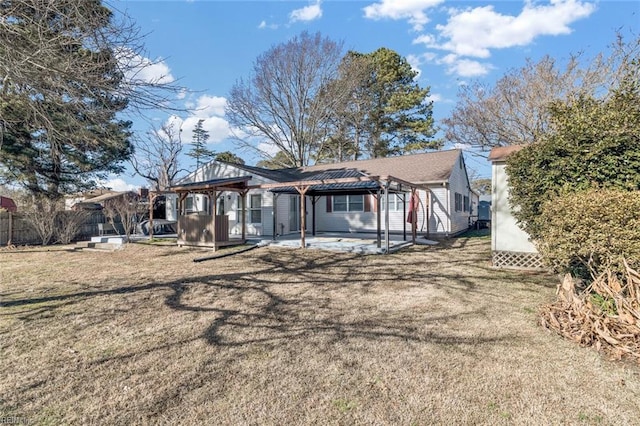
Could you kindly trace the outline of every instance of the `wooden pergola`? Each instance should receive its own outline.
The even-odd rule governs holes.
[[[177,230],[178,235],[177,242],[179,246],[185,245],[211,247],[215,250],[220,247],[232,245],[244,244],[246,240],[246,195],[249,189],[247,184],[252,176],[244,176],[240,177],[227,178],[177,185],[170,188],[177,196],[177,209],[178,213]],[[235,192],[240,195],[241,203],[241,239],[229,239],[229,224],[227,215],[217,215],[217,199],[222,193],[228,191]],[[185,201],[189,194],[203,194],[208,196],[210,201],[208,211],[203,214],[187,214]]]
[[[382,245],[381,202],[384,196],[385,205],[389,207],[389,194],[403,194],[403,215],[407,218],[406,206],[404,199],[406,193],[411,192],[411,208],[418,188],[429,189],[425,186],[409,182],[392,176],[368,176],[361,174],[357,176],[323,178],[322,173],[304,180],[256,185],[247,187],[251,189],[267,189],[274,193],[275,199],[279,193],[300,194],[300,227],[301,237],[300,246],[306,249],[306,196],[311,197],[312,207],[312,234],[315,235],[315,206],[318,198],[322,196],[373,194],[377,200],[377,242],[379,249]],[[388,253],[390,248],[389,233],[389,209],[386,208],[384,218],[384,238],[386,253]],[[415,243],[417,228],[417,215],[413,209],[410,217],[412,242]],[[274,214],[273,218],[275,239],[276,210],[274,207]],[[406,240],[406,221],[404,232]]]

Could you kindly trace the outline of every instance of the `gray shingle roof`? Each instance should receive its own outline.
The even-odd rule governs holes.
[[[298,169],[301,174],[317,173],[323,171],[346,169],[356,169],[368,175],[379,176],[390,175],[414,183],[427,183],[444,182],[448,180],[461,152],[458,148],[453,150],[439,151],[401,156],[344,162],[329,164],[321,164]]]

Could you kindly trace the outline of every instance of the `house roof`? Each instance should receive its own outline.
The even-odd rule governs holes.
[[[242,164],[233,163],[217,160],[220,163],[228,164],[242,170],[244,170],[253,174],[259,176],[278,182],[285,182],[299,179],[298,169],[294,168],[274,169],[267,169],[254,166],[250,166]]]
[[[338,180],[346,180],[349,178],[363,178],[363,181],[325,183],[312,185],[308,189],[308,195],[319,195],[339,193],[339,192],[352,194],[367,193],[371,191],[379,189],[380,185],[378,181],[368,179],[366,175],[359,170],[351,169],[339,169],[335,170],[322,171],[318,173],[308,173],[301,179],[299,179],[297,183]],[[272,192],[279,193],[298,193],[294,186],[287,186],[285,187],[278,187],[271,189]]]
[[[122,192],[116,192],[106,193],[102,195],[85,200],[86,202],[95,203],[99,203],[126,195],[138,195],[134,192],[130,191],[126,191]]]
[[[242,177],[223,178],[204,181],[181,184],[172,186],[171,189],[177,192],[192,192],[217,190],[228,191],[241,191],[247,188],[247,182],[253,177],[249,176],[240,176]]]
[[[508,145],[510,146],[496,147],[492,148],[489,155],[488,160],[492,162],[505,161],[508,156],[513,153],[518,151],[526,145]]]
[[[368,175],[381,176],[393,176],[409,182],[420,183],[440,183],[448,181],[454,166],[461,153],[459,149],[439,151],[401,156],[352,161],[328,164],[320,164],[299,169],[299,173],[304,174],[316,172],[345,169],[355,169]]]

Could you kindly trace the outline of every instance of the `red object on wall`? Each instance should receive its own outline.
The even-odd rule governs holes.
[[[15,212],[17,211],[17,207],[15,203],[11,198],[3,196],[0,196],[0,209],[5,209],[10,212]]]
[[[417,192],[413,192],[413,193],[410,200],[409,209],[408,215],[406,221],[409,223],[413,223],[415,220],[417,223],[417,216],[419,205],[419,200]]]

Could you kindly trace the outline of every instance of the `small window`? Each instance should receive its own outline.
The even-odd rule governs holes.
[[[364,212],[364,195],[337,195],[332,197],[333,199],[333,206],[332,210],[335,212]]]
[[[463,203],[463,211],[467,212],[470,211],[469,198],[468,196],[464,196]]]
[[[463,199],[462,194],[458,193],[455,193],[455,211],[462,211],[463,205]]]
[[[262,196],[259,194],[251,194],[249,201],[249,213],[250,223],[255,224],[262,224],[262,208],[261,204]]]
[[[194,210],[194,197],[191,195],[189,195],[185,200],[185,208],[187,212],[195,211]]]
[[[348,200],[346,195],[342,195],[338,196],[333,196],[333,211],[336,212],[344,212],[348,211]]]

